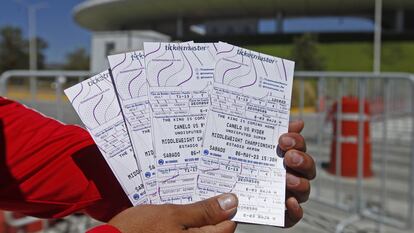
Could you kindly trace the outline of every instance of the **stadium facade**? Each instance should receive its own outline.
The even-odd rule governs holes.
[[[247,41],[252,38],[256,41],[275,41],[271,34],[263,38],[259,33],[258,24],[261,19],[275,19],[275,29],[273,35],[283,39],[284,32],[283,23],[285,19],[295,17],[340,16],[349,16],[374,19],[374,12],[375,0],[246,0],[112,0],[87,0],[76,6],[73,13],[75,21],[81,26],[93,32],[92,43],[91,70],[97,73],[106,67],[106,55],[122,51],[142,48],[142,41],[149,40],[154,41],[187,40],[207,38],[211,40],[219,38],[233,42],[232,38],[242,41]],[[383,28],[385,34],[394,35],[414,35],[414,0],[383,0]],[[201,30],[195,25],[203,25]],[[357,36],[352,35],[352,38],[360,38]]]

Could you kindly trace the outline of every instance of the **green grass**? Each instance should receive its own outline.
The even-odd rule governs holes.
[[[373,48],[372,43],[364,42],[350,42],[346,43],[336,43],[318,44],[318,51],[323,60],[324,70],[329,71],[372,71],[372,64]],[[414,41],[410,42],[384,42],[382,48],[382,72],[407,72],[414,73]],[[276,44],[274,45],[269,45],[247,46],[247,48],[257,51],[276,56],[291,59],[292,44]]]

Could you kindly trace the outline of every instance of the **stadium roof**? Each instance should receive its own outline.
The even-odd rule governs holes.
[[[374,11],[374,6],[375,0],[87,0],[75,7],[74,12],[74,18],[80,25],[91,30],[115,30],[133,28],[138,29],[143,26],[153,24],[171,21],[175,22],[178,17],[197,23],[206,19],[223,18],[250,17],[275,17],[278,12],[282,12],[286,16],[303,16],[346,15],[372,16]],[[402,9],[409,11],[414,11],[414,0],[383,0],[383,6],[385,11],[391,11]]]

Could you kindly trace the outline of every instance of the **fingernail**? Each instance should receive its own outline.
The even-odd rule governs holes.
[[[296,142],[295,141],[293,138],[286,136],[284,137],[282,137],[281,140],[282,144],[286,147],[290,148],[294,147]]]
[[[296,152],[292,151],[290,152],[289,153],[290,160],[292,164],[292,165],[296,165],[296,166],[300,165],[303,161],[303,157]]]
[[[298,185],[300,183],[300,179],[297,177],[290,174],[286,174],[287,182],[289,185],[294,186]]]
[[[217,199],[220,206],[223,210],[229,210],[237,207],[238,202],[236,196],[232,194],[224,194],[220,196],[219,195],[218,199]]]

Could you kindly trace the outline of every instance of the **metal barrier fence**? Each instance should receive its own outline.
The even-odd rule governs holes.
[[[76,116],[73,112],[72,109],[67,106],[65,100],[66,98],[63,92],[65,88],[82,81],[91,75],[89,71],[57,71],[59,70],[41,71],[15,70],[3,72],[0,77],[0,95],[4,96],[8,96],[12,90],[9,90],[13,87],[23,85],[11,85],[14,83],[20,84],[28,81],[28,90],[24,90],[29,93],[28,98],[20,99],[15,97],[20,101],[31,107],[32,107],[48,115],[56,118],[62,121],[68,120],[71,123],[79,123]],[[42,87],[45,90],[54,90],[54,94],[50,93],[49,99],[45,98],[43,100],[39,99],[39,91]],[[68,113],[69,117],[65,117]],[[76,122],[72,122],[74,118]]]
[[[379,74],[367,73],[333,72],[296,72],[293,96],[293,105],[298,111],[292,115],[292,119],[300,118],[304,119],[306,126],[303,134],[306,139],[309,151],[315,158],[318,170],[318,175],[312,186],[311,200],[334,208],[350,214],[336,224],[334,228],[335,232],[341,232],[348,226],[361,219],[369,219],[381,225],[397,227],[403,229],[413,228],[414,216],[414,116],[414,75],[402,73],[383,73]],[[7,71],[0,76],[0,95],[8,96],[11,81],[20,80],[29,80],[30,99],[27,103],[31,106],[66,123],[79,123],[78,118],[65,98],[62,89],[82,80],[91,74],[85,71],[38,71],[34,72],[26,71]],[[354,115],[354,120],[357,121],[358,132],[355,143],[358,144],[357,159],[357,175],[353,178],[344,178],[341,169],[337,169],[334,173],[326,172],[326,164],[331,162],[331,149],[335,143],[335,151],[334,155],[336,168],[340,168],[342,164],[342,157],[351,156],[346,154],[341,154],[341,142],[343,112],[342,111],[343,99],[346,95],[357,98],[358,110]],[[369,118],[370,142],[372,146],[372,168],[375,176],[368,178],[364,178],[364,153],[366,149],[364,142],[364,123],[366,119],[363,105],[366,101],[371,109]],[[50,100],[41,100],[37,98],[38,90],[46,82],[49,89],[52,82],[55,97]],[[333,133],[333,123],[337,125],[337,132]],[[336,103],[338,107],[333,110],[331,106]]]
[[[336,226],[335,232],[341,232],[349,225],[363,218],[372,220],[382,224],[408,229],[413,228],[414,192],[414,114],[414,76],[410,74],[398,73],[385,73],[381,74],[365,73],[319,72],[296,72],[295,77],[299,91],[295,92],[299,108],[299,114],[293,118],[303,118],[307,126],[314,127],[309,131],[304,133],[308,143],[310,153],[315,156],[319,173],[313,187],[311,199],[353,214],[342,220]],[[341,154],[341,130],[350,131],[340,125],[346,120],[342,109],[344,96],[352,96],[358,99],[358,109],[353,120],[357,121],[358,132],[357,139],[354,143],[358,145],[356,166],[357,174],[355,178],[346,178],[342,177],[341,162],[352,156],[348,154]],[[371,108],[371,113],[369,117],[370,142],[372,147],[372,167],[374,171],[374,176],[370,178],[364,178],[364,154],[367,149],[364,140],[364,123],[366,119],[364,108],[365,101]],[[316,110],[315,114],[304,114],[306,96],[305,85],[315,85],[317,97],[314,102]],[[336,170],[333,174],[326,172],[326,163],[332,162],[334,156]],[[333,134],[333,124],[337,125],[337,131]],[[335,109],[329,108],[336,103],[339,107]],[[329,150],[335,146],[335,151]]]

